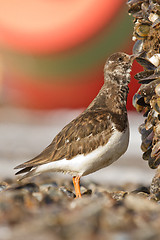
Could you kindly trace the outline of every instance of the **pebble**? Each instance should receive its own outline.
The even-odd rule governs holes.
[[[47,191],[51,188],[57,188],[58,187],[57,183],[53,182],[49,183],[46,183],[39,186],[40,187],[40,191],[45,192],[49,192]]]
[[[75,198],[76,197],[74,193],[66,188],[67,187],[61,186],[59,189],[60,191],[64,193],[67,197],[71,198]]]
[[[0,186],[0,192],[6,189],[7,187],[8,186],[4,183],[1,183]]]
[[[34,183],[26,183],[26,184],[18,186],[15,187],[15,190],[19,190],[24,189],[31,193],[36,192],[37,192],[39,191],[39,187]]]
[[[160,207],[159,202],[152,199],[148,186],[139,186],[135,184],[126,184],[122,186],[100,185],[93,183],[81,182],[82,199],[75,199],[74,189],[69,180],[65,181],[51,178],[46,179],[41,176],[38,181],[27,183],[18,183],[13,180],[8,184],[4,184],[5,181],[1,181],[1,186],[5,187],[0,193],[0,227],[0,231],[4,235],[0,239],[14,240],[13,239],[19,240],[23,238],[34,239],[42,239],[46,238],[48,240],[52,239],[59,240],[61,239],[68,240],[74,237],[78,240],[85,239],[108,239],[119,240],[124,239],[128,240],[141,239],[146,240],[151,239],[150,236],[160,236],[160,231],[159,227],[160,221]],[[146,232],[145,233],[142,239],[142,232]]]

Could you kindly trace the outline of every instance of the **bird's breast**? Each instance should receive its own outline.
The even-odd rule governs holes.
[[[88,161],[84,161],[84,165],[86,165],[86,171],[82,174],[85,175],[91,173],[100,169],[108,166],[118,159],[120,156],[124,154],[128,147],[129,139],[129,127],[127,126],[128,127],[124,130],[126,131],[121,132],[116,129],[114,130],[113,134],[110,138],[108,142],[104,146],[100,146],[89,155],[88,156]]]

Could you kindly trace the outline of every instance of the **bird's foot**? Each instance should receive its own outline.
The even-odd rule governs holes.
[[[79,198],[83,197],[81,196],[80,187],[80,177],[79,176],[75,176],[71,179],[73,180],[73,184],[75,189],[76,197],[76,199]]]

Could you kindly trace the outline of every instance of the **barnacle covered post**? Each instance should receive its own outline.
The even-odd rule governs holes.
[[[137,79],[141,85],[139,89],[133,98],[133,104],[138,112],[143,112],[144,121],[139,127],[139,131],[142,139],[141,148],[143,152],[143,159],[148,161],[149,167],[154,169],[157,168],[157,172],[155,176],[152,181],[150,189],[152,198],[159,200],[160,198],[160,0],[128,0],[127,4],[129,9],[128,11],[134,18],[134,24],[133,39],[135,42],[133,49],[133,53],[138,55],[137,62],[144,67],[144,71],[140,72],[135,75],[135,79]]]

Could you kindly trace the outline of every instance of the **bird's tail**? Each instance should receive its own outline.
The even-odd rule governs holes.
[[[20,181],[24,179],[29,177],[33,177],[40,174],[37,172],[36,171],[35,167],[33,170],[32,167],[29,167],[25,168],[15,173],[15,175],[24,174],[22,173],[28,172],[17,180]]]

